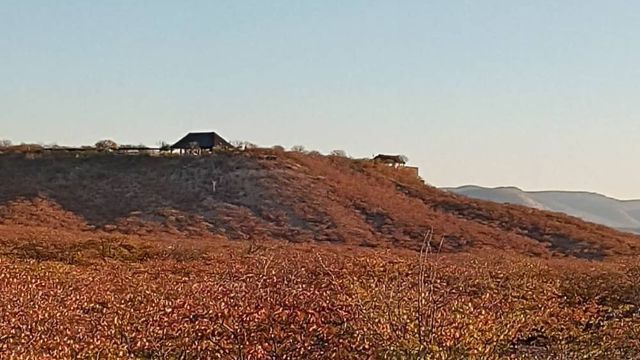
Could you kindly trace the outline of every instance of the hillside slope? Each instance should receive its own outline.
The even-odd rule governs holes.
[[[436,239],[444,238],[443,251],[473,251],[485,249],[500,249],[538,256],[570,256],[594,259],[615,255],[635,255],[640,253],[640,238],[567,216],[513,205],[504,205],[462,197],[425,185],[408,173],[366,161],[263,150],[255,150],[239,153],[224,153],[202,157],[163,157],[98,154],[82,156],[45,154],[36,156],[0,155],[0,166],[4,176],[0,188],[0,238],[23,231],[33,235],[34,229],[42,228],[47,237],[53,236],[45,229],[57,229],[59,237],[70,231],[88,237],[106,233],[125,234],[151,238],[204,238],[213,236],[234,239],[280,239],[297,242],[317,241],[366,246],[419,249],[425,234],[433,229]]]
[[[585,192],[553,191],[541,191],[531,192],[512,187],[487,188],[476,186],[462,186],[462,187],[442,189],[473,198],[487,200],[502,203],[509,203],[532,207],[537,209],[561,212],[592,222],[626,231],[640,233],[640,200],[630,200],[626,201],[610,198],[600,194]]]

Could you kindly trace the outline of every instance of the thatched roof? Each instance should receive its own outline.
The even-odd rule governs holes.
[[[197,144],[199,148],[203,149],[222,148],[232,148],[233,146],[223,138],[214,132],[192,132],[189,133],[177,142],[171,146],[171,149],[189,149],[193,148],[192,144]]]
[[[386,163],[403,164],[405,164],[404,156],[400,155],[388,155],[380,154],[375,157],[374,158],[375,161],[378,161]]]

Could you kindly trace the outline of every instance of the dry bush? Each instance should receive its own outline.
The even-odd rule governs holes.
[[[330,152],[330,155],[333,156],[339,157],[348,158],[346,151],[342,150],[334,150]]]
[[[10,145],[8,146],[3,148],[3,151],[7,153],[29,154],[32,153],[39,153],[43,152],[44,148],[42,145],[38,144],[28,144],[22,143],[18,145]]]
[[[61,258],[38,262],[26,261],[11,255],[0,255],[0,350],[4,355],[25,358],[220,358],[440,358],[567,358],[633,358],[639,355],[640,316],[637,305],[601,301],[596,294],[584,293],[581,304],[569,300],[574,287],[585,287],[592,280],[564,272],[568,267],[586,273],[590,268],[608,274],[611,287],[626,286],[619,276],[629,269],[627,264],[596,264],[580,261],[542,261],[502,253],[490,256],[458,255],[403,253],[256,242],[248,245],[230,243],[202,250],[196,259],[175,257],[140,259],[134,263],[107,256],[109,261],[71,264]]]
[[[112,151],[117,149],[118,145],[115,141],[106,139],[105,140],[101,140],[97,142],[94,146],[96,150],[101,151]]]
[[[256,149],[259,147],[257,145],[251,142],[243,140],[234,140],[230,142],[233,147],[237,149],[243,150],[247,150]]]

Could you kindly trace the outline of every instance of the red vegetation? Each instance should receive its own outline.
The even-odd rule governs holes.
[[[470,251],[493,248],[537,256],[568,256],[597,259],[618,255],[636,255],[640,253],[640,237],[582,221],[565,215],[470,199],[444,192],[424,184],[411,173],[366,161],[269,150],[252,150],[241,153],[225,153],[204,157],[165,157],[110,155],[73,156],[62,154],[47,154],[29,158],[19,155],[0,155],[0,166],[12,175],[3,181],[0,202],[39,198],[44,199],[67,212],[71,212],[91,226],[127,234],[152,234],[158,231],[175,235],[206,236],[214,234],[232,239],[283,239],[296,242],[324,241],[373,247],[418,249],[423,235],[433,228],[437,237],[444,236],[443,251]],[[41,199],[35,202],[37,213],[45,214],[39,206]],[[20,215],[22,222],[30,216]],[[60,225],[68,226],[62,218]]]
[[[421,357],[454,358],[533,357],[558,358],[575,353],[585,358],[633,358],[640,355],[640,299],[637,262],[590,264],[584,261],[552,260],[546,262],[519,256],[433,255],[421,263],[415,253],[303,244],[204,241],[190,246],[130,237],[118,237],[105,234],[58,233],[51,242],[39,243],[38,252],[4,253],[0,261],[0,352],[10,358],[211,358],[394,358]],[[0,236],[29,236],[29,233],[0,231]],[[13,246],[5,242],[1,249],[8,250]]]
[[[253,150],[240,153],[191,158],[114,155],[0,155],[0,167],[4,173],[0,192],[0,358],[76,358],[189,359],[212,358],[567,358],[638,358],[640,354],[640,278],[638,237],[558,214],[467,199],[437,190],[405,172],[364,161],[278,151]],[[432,228],[435,242],[443,238],[443,254],[420,255],[417,251]]]

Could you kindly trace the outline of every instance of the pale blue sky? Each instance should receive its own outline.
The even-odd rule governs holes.
[[[153,144],[159,140],[174,141],[190,130],[214,130],[231,140],[240,138],[262,145],[302,145],[325,152],[339,148],[358,158],[380,152],[406,154],[428,182],[438,186],[476,184],[488,186],[513,185],[529,190],[556,189],[596,191],[622,198],[640,198],[640,3],[633,1],[287,1],[58,1],[0,0],[0,137],[19,142],[86,144],[108,137],[120,143]]]

